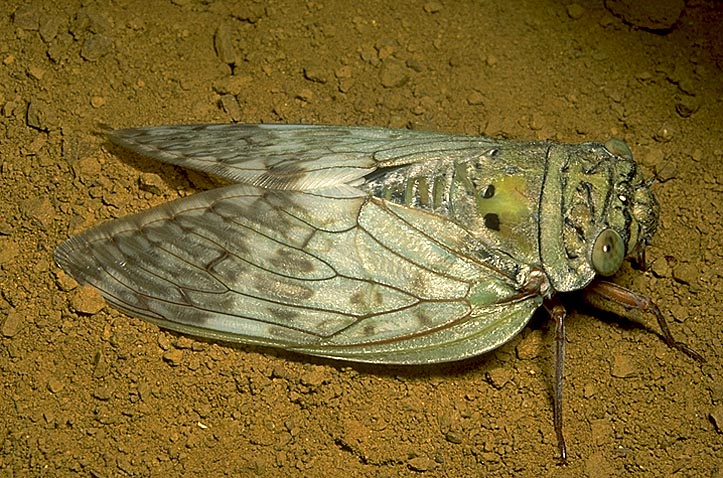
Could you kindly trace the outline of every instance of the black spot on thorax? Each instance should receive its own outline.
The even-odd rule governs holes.
[[[500,220],[498,214],[494,213],[485,214],[483,218],[485,227],[492,230],[496,231],[500,231]]]

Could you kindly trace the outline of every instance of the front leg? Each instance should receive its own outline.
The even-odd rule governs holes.
[[[641,295],[614,283],[602,280],[595,280],[583,290],[583,299],[594,307],[617,313],[609,304],[621,305],[625,310],[636,310],[642,313],[649,313],[654,315],[661,330],[663,339],[669,347],[679,350],[700,363],[704,363],[705,359],[687,345],[674,339],[671,333],[666,320],[659,308],[652,301],[649,297]]]

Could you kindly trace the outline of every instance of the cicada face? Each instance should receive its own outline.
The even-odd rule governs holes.
[[[610,177],[604,199],[601,203],[602,207],[600,225],[601,229],[597,232],[593,231],[594,237],[590,237],[588,242],[591,246],[589,254],[589,261],[596,274],[607,277],[616,273],[625,258],[640,259],[647,244],[657,229],[659,207],[651,189],[651,181],[645,179],[633,159],[630,149],[620,140],[609,140],[604,146],[611,155],[608,168]]]

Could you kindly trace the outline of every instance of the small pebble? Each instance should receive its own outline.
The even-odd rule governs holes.
[[[169,350],[171,347],[171,341],[169,335],[165,334],[159,334],[158,337],[157,342],[160,348],[165,351]]]
[[[588,382],[584,384],[582,388],[583,392],[583,397],[586,398],[590,398],[596,395],[597,391],[597,389],[596,385],[592,382]]]
[[[22,314],[15,309],[12,309],[9,313],[3,324],[2,329],[2,335],[9,338],[15,336],[22,329],[24,320]]]
[[[583,7],[581,5],[577,4],[570,4],[567,8],[567,13],[570,18],[574,20],[576,20],[582,17],[585,11]]]
[[[323,84],[327,83],[328,79],[326,74],[324,70],[320,68],[311,66],[313,67],[308,67],[304,68],[303,72],[304,74],[304,78],[310,81],[317,83]]]
[[[621,354],[616,354],[614,357],[611,371],[611,375],[617,378],[628,378],[636,375],[636,368],[631,358],[625,355]]]
[[[222,25],[217,28],[213,39],[215,52],[220,61],[226,64],[231,65],[239,63],[240,57],[231,38],[230,31],[224,26]]]
[[[347,79],[352,77],[352,70],[351,66],[346,65],[339,68],[335,71],[335,76],[339,79]]]
[[[517,357],[522,360],[531,360],[535,359],[539,356],[544,345],[543,342],[542,332],[539,330],[534,330],[517,345],[516,350]]]
[[[477,91],[472,91],[467,97],[467,103],[470,105],[480,105],[484,103],[484,99],[481,93]]]
[[[43,230],[47,230],[50,226],[55,215],[55,211],[53,205],[47,197],[30,197],[20,203],[21,209],[24,215],[30,218],[34,221],[35,225],[39,227]]]
[[[54,124],[54,119],[52,110],[47,104],[41,101],[31,101],[28,107],[26,117],[26,124],[35,129],[42,131],[49,131]]]
[[[225,95],[227,94],[235,96],[244,94],[248,89],[252,81],[252,77],[248,75],[235,75],[231,76],[226,76],[214,82],[213,87],[214,91],[220,95]]]
[[[62,381],[58,378],[54,376],[48,380],[48,388],[51,392],[52,393],[57,393],[63,390],[64,386],[64,382]]]
[[[175,349],[171,349],[166,351],[163,355],[163,359],[167,362],[172,366],[177,366],[181,364],[183,360],[183,354],[182,350]]]
[[[94,363],[93,378],[100,378],[106,375],[109,371],[110,367],[108,363],[105,358],[104,354],[99,350],[94,357]]]
[[[8,236],[12,235],[14,228],[11,224],[6,221],[2,219],[0,219],[0,236]]]
[[[186,336],[179,336],[173,341],[173,345],[175,348],[182,349],[192,349],[193,345],[196,341]]]
[[[513,376],[513,372],[508,369],[500,367],[489,370],[486,374],[486,379],[491,385],[497,389],[500,389],[511,380]]]
[[[301,384],[306,386],[313,387],[317,387],[323,384],[326,379],[325,367],[316,367],[312,366],[310,370],[305,370],[300,379]]]
[[[407,83],[409,80],[405,67],[395,62],[385,62],[382,67],[381,72],[381,83],[384,88],[395,88],[400,87]]]
[[[666,161],[664,160],[659,168],[656,168],[656,172],[655,177],[659,182],[663,183],[672,179],[676,178],[678,175],[678,170],[673,161]]]
[[[693,265],[689,263],[680,263],[673,268],[673,278],[677,281],[681,283],[689,285],[693,285],[697,283],[700,275],[699,269]]]
[[[39,26],[39,20],[41,9],[38,5],[33,5],[32,2],[28,2],[28,3],[16,9],[12,15],[13,25],[16,27],[26,30],[38,30]]]
[[[661,127],[653,136],[654,140],[661,143],[666,143],[672,140],[674,135],[672,129],[665,127]]]
[[[42,68],[35,66],[30,66],[27,71],[28,75],[33,78],[39,81],[43,81],[42,80],[45,75],[45,70]]]
[[[220,99],[219,104],[220,108],[227,114],[232,122],[236,122],[240,120],[242,116],[242,111],[240,106],[236,97],[232,95],[222,95]]]
[[[154,173],[142,173],[139,177],[139,188],[144,191],[149,192],[155,195],[160,195],[163,188],[163,181],[159,175]]]
[[[710,411],[709,415],[712,422],[716,429],[719,434],[723,433],[723,406],[719,406]]]
[[[437,13],[442,10],[443,6],[440,2],[435,1],[431,1],[426,3],[425,3],[423,7],[424,11],[431,14],[432,13]]]
[[[102,96],[92,96],[90,100],[90,103],[93,108],[99,108],[105,105],[106,101],[104,97]]]
[[[307,88],[303,88],[297,93],[296,98],[306,102],[310,102],[313,98],[313,91]]]
[[[409,468],[414,471],[423,472],[427,471],[435,466],[435,461],[427,457],[416,457],[409,460],[408,463]]]
[[[460,444],[463,442],[463,438],[461,434],[458,432],[450,430],[445,435],[445,439],[449,442],[455,444]]]
[[[42,39],[45,43],[49,43],[56,37],[61,26],[64,20],[58,16],[50,16],[43,22],[39,26],[39,32]]]
[[[189,360],[188,365],[188,369],[192,371],[195,371],[201,368],[202,365],[200,360],[198,357],[192,356]]]
[[[70,300],[70,305],[76,312],[88,315],[93,315],[101,311],[105,305],[105,301],[99,291],[91,286],[87,285],[83,285],[75,290]]]
[[[700,101],[696,98],[692,96],[685,96],[676,105],[676,112],[683,118],[687,118],[697,112],[700,107]]]
[[[113,50],[113,41],[104,35],[100,34],[94,34],[87,39],[82,46],[80,54],[82,58],[88,61],[96,61]]]
[[[101,384],[93,391],[92,396],[98,400],[105,401],[109,400],[112,396],[113,392],[113,388],[108,384]]]

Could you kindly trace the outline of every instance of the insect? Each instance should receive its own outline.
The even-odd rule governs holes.
[[[565,310],[556,293],[583,290],[588,295],[655,315],[667,344],[701,361],[700,355],[673,339],[663,315],[650,299],[599,278],[614,275],[627,256],[643,260],[643,251],[658,226],[658,205],[629,148],[620,140],[572,145],[543,142],[511,142],[478,137],[378,128],[289,125],[224,124],[147,127],[109,132],[109,141],[148,157],[220,176],[233,184],[197,194],[87,230],[61,244],[54,255],[59,266],[80,282],[97,287],[110,304],[168,329],[222,341],[264,345],[334,359],[385,364],[427,364],[465,359],[497,348],[518,334],[538,307],[546,306],[556,323],[556,364],[553,407],[560,459],[567,457],[562,427],[562,383]]]

